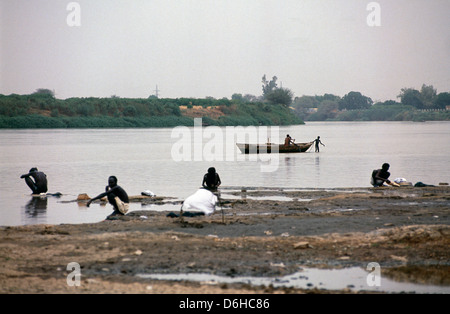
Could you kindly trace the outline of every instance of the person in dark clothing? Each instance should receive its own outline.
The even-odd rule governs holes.
[[[48,190],[47,183],[48,185],[46,174],[40,171],[39,172],[37,168],[31,168],[28,174],[24,174],[19,178],[24,179],[28,187],[32,190],[32,194],[37,194],[46,193]]]
[[[390,166],[388,163],[384,163],[381,169],[374,170],[372,173],[372,177],[371,184],[375,187],[379,187],[383,186],[385,182],[390,185],[395,186],[399,186],[398,184],[389,180],[390,174],[388,171]]]
[[[110,176],[108,180],[108,186],[106,186],[105,191],[97,196],[89,200],[87,204],[87,208],[95,200],[100,199],[106,196],[108,198],[108,202],[114,207],[114,212],[108,217],[116,215],[121,215],[125,214],[128,210],[129,204],[129,199],[127,194],[125,190],[117,184],[118,180],[115,176]]]
[[[217,191],[217,188],[220,186],[221,182],[219,174],[217,173],[215,168],[213,167],[208,168],[208,172],[204,175],[202,185],[204,188],[213,191]]]
[[[315,152],[319,152],[319,144],[323,146],[326,146],[321,142],[320,137],[319,135],[315,141],[314,139],[315,145]]]

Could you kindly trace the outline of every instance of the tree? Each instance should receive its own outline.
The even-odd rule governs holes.
[[[396,97],[400,98],[402,104],[415,107],[417,109],[423,109],[424,107],[422,99],[421,94],[418,90],[411,88],[402,88],[400,94]]]
[[[124,108],[123,113],[124,116],[132,117],[137,116],[138,113],[136,107],[132,105],[128,105]]]
[[[231,98],[234,101],[239,102],[243,102],[244,100],[243,96],[241,95],[243,94],[238,93],[234,93]]]
[[[304,95],[300,97],[296,97],[294,101],[294,107],[300,110],[301,110],[309,108],[317,108],[318,103],[320,103],[316,100],[315,96],[310,96]]]
[[[44,96],[52,98],[56,97],[55,96],[55,92],[49,89],[40,88],[36,90],[32,95],[39,96]]]
[[[335,118],[336,117],[339,105],[338,102],[330,100],[323,100],[318,107],[317,115],[324,120],[331,119]]]
[[[249,102],[256,102],[264,100],[259,96],[258,97],[254,95],[249,94],[245,94],[243,97],[244,101]]]
[[[433,108],[435,104],[435,102],[437,95],[437,91],[432,85],[428,86],[427,86],[424,84],[423,84],[420,92],[421,98],[424,108]]]
[[[278,77],[274,76],[271,81],[267,81],[265,73],[262,79],[263,98],[268,101],[275,104],[280,104],[288,106],[292,103],[293,97],[293,93],[290,89],[284,88],[278,88],[276,82]]]
[[[446,92],[438,94],[435,100],[435,108],[440,109],[446,109],[447,106],[450,106],[450,94],[449,92]]]
[[[277,82],[276,84],[277,78],[275,75],[270,82],[266,80],[266,75],[264,74],[263,78],[262,76],[262,81],[263,85],[262,86],[263,92],[263,96],[265,97],[269,94],[275,89],[277,88]]]
[[[266,99],[272,103],[277,104],[281,104],[287,107],[292,103],[293,97],[293,93],[290,89],[284,88],[276,88],[268,94],[266,95]]]
[[[338,96],[332,94],[328,94],[326,93],[322,96],[316,96],[316,98],[319,98],[321,102],[325,100],[336,101],[338,102],[341,98]]]
[[[369,109],[373,103],[372,99],[368,97],[364,96],[359,92],[355,92],[353,91],[351,92],[350,92],[342,98],[339,102],[339,110],[348,109],[346,110],[365,109]]]

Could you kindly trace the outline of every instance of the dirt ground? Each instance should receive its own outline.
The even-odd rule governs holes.
[[[148,211],[135,211],[118,218],[90,224],[35,225],[0,228],[0,293],[169,293],[173,294],[306,293],[362,293],[348,289],[333,291],[317,289],[278,288],[245,284],[214,284],[210,282],[162,281],[141,278],[136,274],[187,273],[204,273],[226,276],[281,276],[297,272],[302,267],[329,268],[364,267],[370,262],[376,262],[383,266],[383,275],[393,279],[417,283],[450,286],[450,229],[449,224],[450,186],[431,187],[369,188],[291,190],[234,187],[222,189],[221,203],[214,215],[208,216],[173,218],[167,217],[168,212]],[[81,286],[69,286],[66,279],[73,269],[66,266],[74,261],[80,265]],[[135,202],[172,202],[171,198],[154,200],[136,197]]]

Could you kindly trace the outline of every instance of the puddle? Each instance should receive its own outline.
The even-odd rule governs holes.
[[[245,196],[247,197],[242,197],[242,199],[260,200],[280,201],[293,201],[293,198],[288,197],[284,196]]]
[[[179,204],[165,203],[163,204],[140,204],[140,209],[147,210],[156,211],[156,212],[175,211],[179,211],[181,207],[181,205]]]
[[[221,199],[230,200],[244,200],[242,199],[259,200],[277,201],[286,202],[290,201],[307,202],[313,200],[311,199],[306,199],[294,197],[282,196],[276,195],[256,196],[246,195],[244,194],[240,196],[234,195],[221,194]]]
[[[427,285],[393,281],[387,278],[383,278],[382,272],[378,286],[370,286],[367,279],[372,275],[363,268],[357,267],[341,269],[328,269],[304,268],[300,271],[283,277],[268,277],[238,276],[234,277],[222,276],[200,273],[174,274],[137,274],[138,277],[146,279],[173,281],[192,281],[210,285],[242,283],[257,286],[273,286],[274,288],[285,287],[290,288],[336,290],[349,289],[353,291],[375,291],[389,293],[438,293],[446,294],[450,293],[450,286]]]

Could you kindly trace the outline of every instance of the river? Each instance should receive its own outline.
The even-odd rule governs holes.
[[[85,193],[92,197],[104,191],[109,175],[116,175],[118,182],[130,195],[139,195],[142,191],[149,190],[160,196],[167,196],[183,199],[194,193],[201,184],[203,175],[213,165],[220,175],[224,187],[248,186],[252,187],[315,188],[357,187],[368,187],[372,170],[380,167],[385,161],[390,164],[391,179],[403,178],[412,183],[421,182],[434,185],[450,181],[450,122],[309,122],[304,125],[280,127],[251,127],[231,128],[205,127],[149,129],[46,129],[0,130],[0,170],[3,178],[0,182],[0,226],[7,226],[43,223],[50,224],[95,222],[103,220],[112,210],[110,205],[102,206],[94,204],[89,208],[65,201],[76,199],[78,194]],[[324,146],[320,146],[320,152],[316,153],[313,148],[306,153],[270,155],[241,155],[234,144],[240,140],[264,142],[282,142],[287,133],[298,142],[309,142],[320,136]],[[49,193],[62,192],[62,198],[50,197],[43,199],[32,199],[30,191],[20,176],[34,166],[48,175]],[[159,208],[132,203],[131,210]],[[173,204],[173,210],[177,210],[179,206]]]

